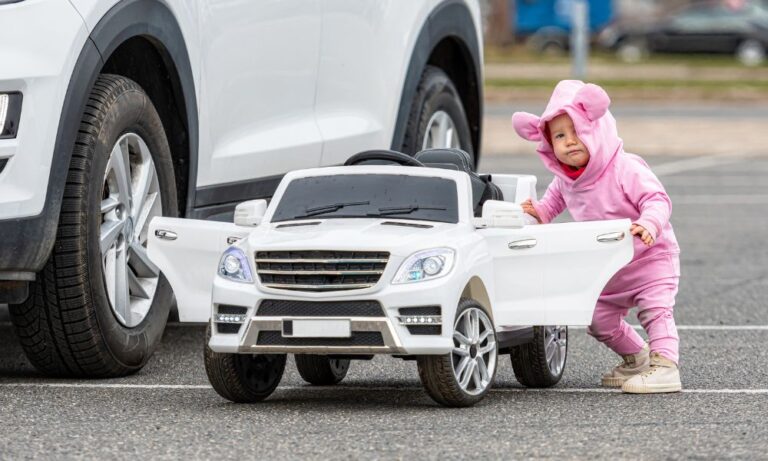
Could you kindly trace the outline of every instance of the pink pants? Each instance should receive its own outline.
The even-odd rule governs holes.
[[[588,329],[589,334],[620,355],[635,354],[641,350],[645,342],[635,329],[624,320],[631,308],[637,306],[637,317],[648,336],[650,349],[677,363],[679,359],[679,339],[672,312],[678,288],[678,277],[671,277],[660,280],[652,285],[613,294],[601,294],[593,315],[592,323]]]

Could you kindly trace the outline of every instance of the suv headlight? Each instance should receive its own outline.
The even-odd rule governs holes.
[[[240,248],[233,247],[229,247],[223,254],[220,260],[218,270],[218,274],[224,278],[232,281],[244,283],[253,283],[252,273],[246,256]]]
[[[437,248],[418,252],[408,257],[398,270],[391,284],[399,284],[417,282],[436,279],[447,275],[451,270],[454,263],[455,255],[454,249],[446,248]]]

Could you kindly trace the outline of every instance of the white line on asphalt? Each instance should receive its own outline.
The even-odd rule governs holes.
[[[121,384],[87,383],[0,383],[0,388],[69,388],[102,389],[173,390],[212,390],[211,385],[171,384]],[[368,391],[421,391],[422,387],[370,386],[350,386],[339,385],[335,386],[279,386],[276,391],[306,391],[329,390]],[[494,388],[489,392],[498,393],[621,393],[621,389],[611,388],[549,388],[545,389],[537,388]],[[701,394],[768,394],[768,389],[683,389],[682,393]]]
[[[677,325],[677,330],[720,331],[764,331],[768,330],[768,325]],[[206,324],[192,323],[169,323],[168,326],[176,328],[183,327],[202,327]],[[0,322],[0,327],[8,327],[12,326],[11,322]],[[586,329],[586,326],[570,326],[571,329]],[[642,326],[638,325],[632,325],[636,329],[642,329]]]
[[[707,168],[715,166],[744,161],[747,157],[735,155],[712,155],[692,158],[669,162],[652,167],[653,172],[658,176],[664,176],[671,175],[692,170]]]
[[[768,330],[768,325],[677,325],[678,330],[714,331],[764,331]],[[571,326],[570,329],[582,330],[588,328],[585,326]],[[633,325],[633,328],[639,330],[643,329],[641,325]]]
[[[672,195],[672,201],[673,205],[682,205],[705,204],[710,205],[719,204],[717,205],[730,204],[746,205],[753,204],[764,204],[768,203],[768,194],[724,194],[722,195]]]

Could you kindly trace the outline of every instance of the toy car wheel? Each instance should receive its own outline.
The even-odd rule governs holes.
[[[420,379],[430,397],[440,404],[455,407],[465,407],[473,405],[482,399],[489,390],[495,377],[498,349],[493,323],[479,303],[471,299],[462,299],[458,307],[453,329],[453,351],[447,355],[437,356],[420,356],[417,361]]]
[[[237,403],[255,403],[263,400],[273,393],[282,378],[286,362],[286,354],[245,354],[219,353],[212,351],[208,345],[211,333],[210,334],[210,323],[207,328],[204,355],[205,368],[210,382],[215,391],[224,398]]]
[[[129,374],[143,367],[160,341],[167,321],[172,298],[171,288],[157,267],[148,259],[146,246],[149,222],[153,216],[176,216],[178,207],[171,153],[161,120],[151,100],[137,83],[120,76],[103,74],[95,83],[82,118],[70,164],[62,202],[55,245],[49,260],[30,288],[30,296],[23,304],[12,306],[11,316],[22,345],[30,361],[42,372],[60,376],[111,377]]]
[[[412,155],[419,151],[430,148],[460,148],[473,155],[473,149],[468,121],[458,91],[449,76],[439,68],[432,66],[427,66],[421,78],[413,102],[406,129],[402,152]]]
[[[525,386],[537,388],[552,386],[559,382],[564,372],[567,356],[567,326],[539,326],[534,328],[534,340],[530,343],[514,347],[510,355],[514,373],[518,381]]]
[[[331,385],[339,383],[346,375],[348,371],[350,363],[350,359],[335,359],[320,355],[296,354],[294,357],[298,372],[304,381],[314,385]]]

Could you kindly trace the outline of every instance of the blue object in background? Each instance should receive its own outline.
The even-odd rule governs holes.
[[[516,0],[516,29],[516,33],[520,35],[529,35],[544,27],[557,27],[568,33],[571,29],[570,13],[573,0]],[[591,31],[597,31],[613,19],[613,0],[589,0],[589,23]]]

